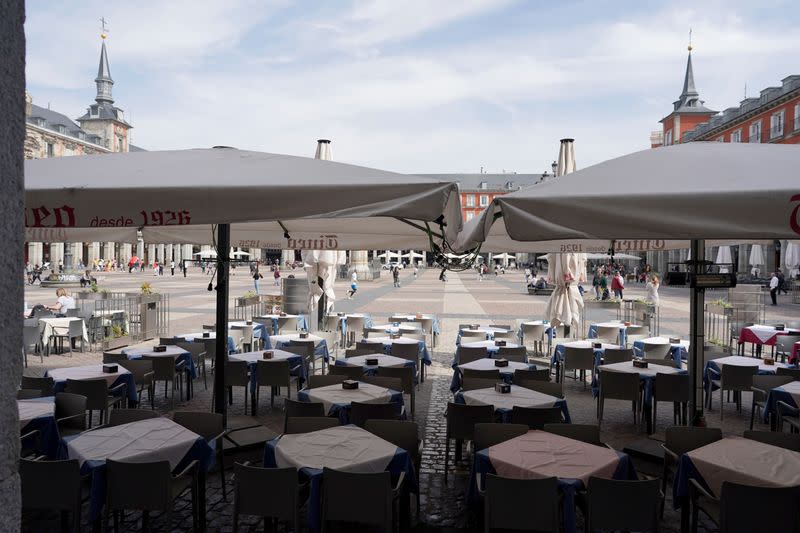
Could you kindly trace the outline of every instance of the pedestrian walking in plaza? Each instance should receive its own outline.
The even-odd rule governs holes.
[[[784,294],[788,294],[786,287],[785,278],[783,273],[781,269],[779,267],[776,271],[776,277],[777,275],[779,282],[778,291],[780,294],[781,290]]]
[[[263,277],[259,271],[257,264],[255,268],[253,271],[253,277],[254,281],[255,291],[257,295],[261,293],[259,291],[260,289],[260,279],[263,279]]]
[[[594,270],[592,281],[592,285],[595,292],[596,299],[600,300],[602,296],[601,291],[600,281],[601,275],[598,268]]]
[[[624,281],[619,271],[616,271],[612,279],[612,285],[611,287],[614,294],[615,298],[623,299]]]
[[[399,274],[399,267],[395,266],[392,272],[394,284],[394,287],[400,287]]]
[[[358,280],[356,271],[353,271],[351,277],[351,282],[350,291],[348,291],[348,299],[352,299],[355,294],[356,293],[358,288],[357,283]]]
[[[777,305],[777,295],[779,291],[780,284],[780,280],[778,276],[777,277],[777,272],[774,272],[770,281],[769,287],[770,291],[770,295],[773,307]]]
[[[660,284],[660,279],[657,274],[653,274],[647,282],[646,287],[646,295],[645,299],[657,307],[660,305],[660,301],[658,291]]]
[[[175,272],[175,262],[173,259],[170,263],[170,265],[171,275],[174,276]]]
[[[280,267],[276,265],[275,267],[273,277],[274,275],[274,285],[276,286],[280,286],[281,282],[281,276],[279,268]]]
[[[417,279],[418,275],[418,267],[416,266],[414,266],[413,271],[413,276],[415,280]]]
[[[153,266],[154,276],[158,276],[159,274],[159,265],[157,261],[154,261]]]
[[[484,272],[484,265],[479,265],[478,268],[478,280],[481,281],[483,280]]]

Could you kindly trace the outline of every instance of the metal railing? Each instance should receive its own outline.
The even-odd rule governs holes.
[[[75,294],[76,305],[85,321],[90,345],[94,348],[100,346],[104,351],[154,338],[167,335],[169,324],[169,295],[157,293],[149,294],[114,292],[86,292]]]

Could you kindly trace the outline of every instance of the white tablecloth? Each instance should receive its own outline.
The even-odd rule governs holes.
[[[89,365],[51,369],[47,371],[47,375],[57,382],[69,379],[76,380],[105,379],[109,387],[122,375],[131,373],[128,370],[118,365],[118,371],[115,373],[104,373],[102,364]]]
[[[461,393],[467,405],[493,405],[495,409],[506,409],[511,410],[514,406],[525,407],[553,407],[559,398],[548,395],[522,387],[511,385],[511,393],[499,393],[493,388],[489,388],[466,391]]]
[[[166,418],[157,418],[103,428],[84,433],[68,442],[68,454],[70,459],[78,459],[81,465],[87,460],[123,460],[131,462],[169,461],[172,470],[176,467],[200,436]]]
[[[618,362],[620,363],[607,364],[599,366],[598,369],[602,371],[612,371],[628,373],[634,373],[645,376],[654,376],[659,373],[664,374],[673,374],[680,373],[682,369],[679,369],[674,366],[669,366],[668,362],[664,365],[658,365],[650,363],[647,368],[639,368],[634,366],[632,361]]]
[[[359,381],[359,388],[351,390],[343,389],[341,384],[337,384],[328,386],[310,389],[306,391],[310,402],[322,402],[324,406],[324,412],[329,413],[333,404],[349,404],[353,401],[363,403],[390,403],[392,396],[392,392],[388,389]]]
[[[747,329],[760,340],[764,343],[770,340],[778,334],[778,330],[773,326],[761,325],[753,325],[745,328]]]
[[[756,441],[732,436],[691,451],[687,454],[708,486],[715,495],[720,496],[722,482],[727,481],[742,484],[769,487],[781,487],[800,485],[800,453],[773,446]]]
[[[42,341],[44,346],[48,345],[53,335],[64,335],[68,333],[69,327],[69,323],[74,320],[82,322],[82,337],[84,342],[88,342],[88,334],[85,322],[81,318],[69,317],[61,317],[57,318],[40,318],[39,320],[45,324],[43,331]]]
[[[152,346],[144,348],[128,348],[122,349],[122,353],[128,356],[168,357],[175,358],[188,352],[184,349],[173,345],[166,345],[166,351],[162,352],[154,352]]]
[[[263,350],[233,354],[229,354],[229,361],[244,361],[250,363],[258,362],[262,360],[267,361],[277,361],[300,357],[300,355],[277,349],[270,350]],[[268,360],[263,358],[264,351],[273,351],[273,358]]]
[[[642,339],[641,341],[643,344],[660,345],[670,344],[673,348],[682,347],[687,350],[689,349],[690,343],[688,340],[681,340],[677,343],[671,343],[668,337],[649,337],[651,338]]]
[[[312,468],[319,469],[326,467],[353,473],[375,473],[385,471],[397,451],[396,446],[356,426],[348,425],[307,433],[282,435],[275,449],[275,458],[278,467]]]
[[[343,360],[344,364],[348,366],[356,366],[361,367],[366,366],[366,359],[376,358],[378,361],[377,367],[404,367],[408,362],[408,360],[384,354],[372,354],[370,355],[365,355],[349,357]]]
[[[30,421],[36,418],[44,416],[52,416],[55,412],[55,405],[54,401],[44,401],[37,399],[30,400],[17,400],[20,424],[20,428],[24,428]]]
[[[494,340],[486,340],[484,341],[466,342],[462,342],[461,345],[463,347],[480,347],[489,349],[490,348],[497,350],[499,349]],[[521,346],[515,343],[510,342],[506,342],[505,347],[514,348]]]
[[[371,337],[370,337],[361,341],[367,343],[378,343],[386,345],[387,344],[413,344],[418,345],[421,341],[417,339],[400,337],[393,340],[390,336]]]
[[[772,365],[765,364],[762,359],[742,356],[730,356],[717,359],[713,359],[712,362],[720,368],[725,365],[746,366],[757,366],[760,372],[775,373],[777,367],[788,367],[789,365],[777,362]]]
[[[292,334],[287,334],[271,335],[269,338],[273,345],[277,343],[290,342],[309,342],[313,341],[316,347],[323,339],[310,333],[306,338],[301,338],[299,333],[294,333]]]
[[[495,359],[487,358],[482,358],[464,364],[458,365],[458,369],[489,370],[499,370],[501,374],[513,374],[516,369],[526,370],[530,368],[529,364],[511,361],[508,362],[508,366],[504,367],[499,367],[495,366]]]

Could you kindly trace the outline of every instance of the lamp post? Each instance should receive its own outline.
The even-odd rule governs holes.
[[[557,161],[553,161],[552,165],[551,163],[552,173],[553,177],[556,177],[557,175],[558,164]]]

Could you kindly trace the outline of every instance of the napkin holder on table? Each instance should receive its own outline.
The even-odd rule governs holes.
[[[376,357],[367,357],[369,358],[365,358],[365,364],[369,366],[377,366],[378,364],[378,358]]]
[[[507,383],[501,382],[495,384],[495,391],[502,394],[506,394],[510,393],[510,389],[511,385]]]
[[[623,325],[627,327],[630,326],[631,326],[631,322],[625,321],[627,322],[623,322]]]
[[[204,338],[210,338],[210,332],[203,331],[202,336]]]
[[[246,325],[250,326],[253,325],[253,321],[251,320],[247,320],[246,323]]]
[[[500,347],[505,347],[507,344],[508,343],[504,340],[495,340],[495,346]]]
[[[640,359],[634,359],[633,362],[633,366],[637,368],[648,368],[648,362],[644,360]]]
[[[153,346],[153,352],[156,353],[163,353],[167,351],[167,346],[165,345],[157,345]]]
[[[669,340],[670,344],[679,344],[681,341],[681,339],[676,337],[670,337]]]
[[[391,334],[390,332],[390,338],[395,340],[401,338],[401,334],[399,332],[397,333],[392,332]]]
[[[601,349],[602,347],[602,342],[593,342],[592,345],[593,348],[596,349]]]
[[[263,359],[270,360],[268,359],[273,359],[274,355],[274,353],[272,350],[268,350],[263,352]]]
[[[508,367],[509,365],[509,361],[504,358],[494,359],[494,366],[497,367]]]
[[[785,329],[785,325],[783,324],[778,324],[774,326],[774,329],[777,331],[784,331]]]
[[[300,332],[299,334],[299,338],[302,339],[306,339],[309,337],[309,333],[307,332]]]
[[[769,358],[765,358],[763,359],[763,363],[766,365],[770,365],[770,366],[775,364],[775,359],[770,357]]]
[[[342,389],[347,390],[355,390],[359,388],[359,382],[356,380],[344,380],[342,383]]]
[[[344,317],[345,315],[346,314],[342,312],[338,312],[336,316],[340,317]]]
[[[286,312],[280,312],[279,315],[281,317],[285,317],[287,316]]]
[[[479,329],[479,325],[477,324],[472,324],[467,328],[470,330],[477,330]]]
[[[102,369],[103,373],[117,373],[118,371],[118,364],[112,363],[108,363],[110,364],[103,364],[103,365]]]

